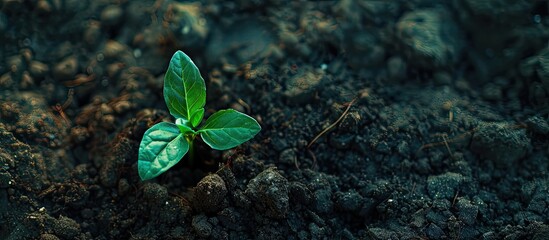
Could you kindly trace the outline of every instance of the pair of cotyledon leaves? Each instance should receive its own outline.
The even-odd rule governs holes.
[[[262,129],[256,120],[245,114],[232,109],[222,110],[211,115],[202,126],[198,127],[202,120],[205,112],[204,107],[206,99],[206,90],[205,83],[197,67],[187,55],[181,51],[177,51],[173,56],[164,79],[164,98],[171,115],[176,118],[176,123],[163,122],[156,124],[145,132],[139,148],[138,165],[139,176],[143,180],[151,179],[161,174],[178,163],[189,150],[191,144],[187,141],[192,141],[196,135],[200,135],[203,141],[215,150],[224,150],[233,148],[254,137]]]

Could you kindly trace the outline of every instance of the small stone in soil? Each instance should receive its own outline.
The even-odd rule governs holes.
[[[291,182],[289,186],[290,198],[291,201],[299,204],[303,204],[305,205],[310,203],[312,198],[312,194],[305,184],[298,182]]]
[[[192,222],[192,226],[196,233],[201,237],[206,238],[210,236],[211,235],[213,226],[208,222],[208,220],[207,216],[201,214],[193,217]]]
[[[358,211],[361,206],[363,201],[363,197],[355,191],[350,191],[346,192],[337,192],[335,197],[336,207],[344,211]]]
[[[303,104],[309,102],[317,88],[321,85],[321,82],[324,77],[325,73],[321,70],[305,68],[306,69],[300,69],[298,73],[291,77],[286,81],[286,90],[284,94],[292,104]]]
[[[460,198],[457,203],[456,205],[458,212],[458,218],[466,224],[470,225],[474,224],[478,213],[478,206],[473,205],[469,200],[462,198]]]
[[[225,183],[221,177],[217,174],[212,174],[205,177],[199,182],[194,191],[192,200],[193,206],[197,211],[211,213],[218,211],[221,208],[221,204],[227,194],[227,188]]]
[[[317,212],[322,213],[328,213],[332,211],[333,206],[332,195],[331,191],[327,191],[327,190],[322,189],[314,192],[314,201],[313,205]]]
[[[158,184],[154,183],[145,183],[143,186],[143,196],[146,200],[157,204],[161,204],[165,202],[165,201],[168,197],[168,193],[166,188]]]
[[[432,223],[425,229],[425,234],[431,239],[441,239],[445,237],[444,231],[438,226],[436,224]]]
[[[55,234],[65,239],[75,239],[79,234],[81,230],[80,229],[80,225],[74,220],[70,218],[62,216],[60,216],[58,220],[54,220],[52,228],[54,229]]]
[[[455,22],[448,18],[449,14],[444,10],[426,9],[424,10],[418,10],[407,13],[400,19],[396,25],[398,35],[405,50],[413,61],[411,62],[422,67],[443,66],[449,65],[457,61],[461,55],[464,48],[464,44],[463,36],[459,30]]]
[[[471,145],[471,150],[483,157],[493,162],[497,167],[505,167],[511,165],[528,153],[531,148],[530,140],[524,128],[518,128],[512,124],[504,123],[486,123],[481,125],[480,125],[474,135]]]
[[[455,195],[458,188],[461,183],[464,182],[464,178],[461,174],[453,173],[449,172],[441,175],[433,176],[429,176],[427,182],[427,187],[429,194],[432,198],[444,198],[448,199],[451,198]]]
[[[263,171],[250,181],[245,192],[245,193],[252,201],[257,209],[265,212],[267,216],[274,218],[280,219],[285,217],[289,210],[288,181],[273,168],[270,168]]]

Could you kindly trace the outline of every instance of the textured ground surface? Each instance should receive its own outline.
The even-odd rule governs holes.
[[[0,8],[0,239],[549,239],[549,49],[549,7],[546,1],[458,0],[280,2],[276,1],[207,1],[200,3],[181,3],[172,1],[3,0]],[[158,121],[171,120],[162,97],[163,72],[176,49],[184,50],[200,68],[207,84],[206,116],[222,108],[233,108],[255,117],[264,129],[250,142],[230,151],[213,151],[200,141],[197,145],[195,165],[185,160],[156,179],[141,183],[137,174],[137,151],[144,131]],[[342,116],[341,121],[311,144],[312,139]]]

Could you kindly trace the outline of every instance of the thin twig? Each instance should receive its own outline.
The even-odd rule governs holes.
[[[344,118],[348,113],[352,105],[356,102],[357,98],[354,98],[348,105],[347,107],[340,117],[333,123],[329,126],[323,130],[318,134],[316,136],[307,146],[307,148],[309,148],[323,135],[335,127],[340,121],[344,119]]]
[[[308,153],[309,153],[313,160],[312,168],[315,169],[316,169],[317,164],[317,160],[315,154],[309,149],[307,149]],[[300,170],[299,167],[298,170]],[[296,165],[297,167],[297,164]]]
[[[72,88],[71,87],[68,91],[67,98],[65,102],[61,105],[61,108],[64,110],[68,108],[72,102],[73,100],[74,93],[74,89]]]
[[[251,109],[250,105],[248,105],[245,101],[240,98],[237,98],[237,102],[245,108],[248,113],[252,112],[251,111]]]
[[[447,134],[443,134],[442,136],[443,140],[448,152],[449,153],[452,160],[455,160],[452,152],[448,143],[448,138]]]

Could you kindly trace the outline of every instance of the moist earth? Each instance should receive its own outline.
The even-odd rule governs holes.
[[[546,1],[465,0],[361,1],[219,1],[185,2],[172,1],[6,0],[0,8],[0,239],[549,239],[549,48],[549,7]],[[183,49],[199,67],[207,85],[206,117],[218,109],[233,108],[251,115],[262,125],[262,131],[250,141],[230,151],[211,150],[202,142],[197,142],[194,163],[185,158],[179,164],[157,178],[142,182],[137,173],[137,153],[144,131],[159,121],[171,121],[162,96],[163,74],[174,51]]]

